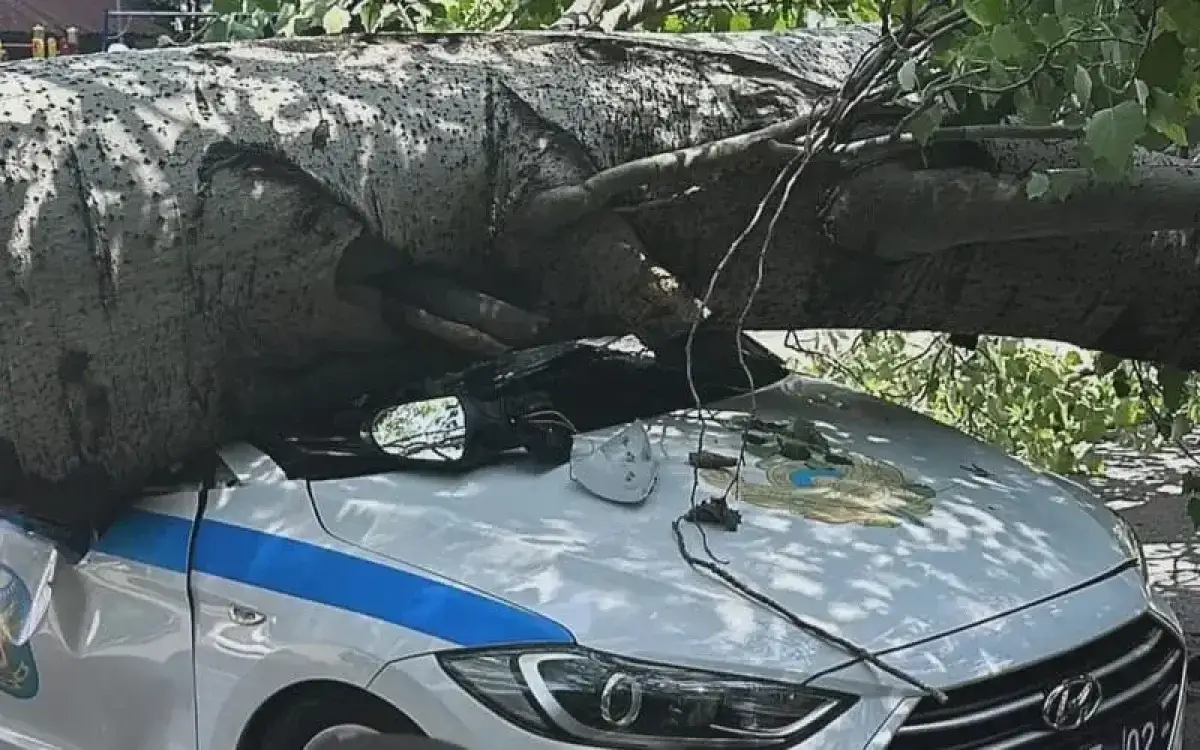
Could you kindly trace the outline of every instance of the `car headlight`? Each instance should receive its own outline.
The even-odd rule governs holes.
[[[1148,566],[1143,545],[1134,528],[1128,520],[1118,514],[1114,514],[1117,520],[1117,532],[1122,544],[1136,561],[1140,572],[1145,582],[1149,583],[1149,575]]]
[[[496,713],[536,734],[571,743],[626,748],[669,747],[675,749],[726,747],[763,748],[796,743],[820,730],[856,702],[853,696],[778,682],[640,662],[579,648],[546,650],[493,650],[450,652],[437,656],[444,670],[469,693]]]

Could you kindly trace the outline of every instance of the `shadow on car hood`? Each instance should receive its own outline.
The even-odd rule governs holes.
[[[803,617],[874,652],[913,643],[1040,601],[1110,571],[1129,558],[1110,512],[1088,497],[961,433],[902,408],[821,381],[792,377],[756,393],[758,418],[790,424],[800,416],[828,442],[829,452],[817,446],[808,458],[789,458],[764,448],[747,457],[736,507],[743,519],[737,531],[706,527],[707,547],[734,575]],[[657,486],[643,505],[625,506],[598,499],[571,480],[567,466],[542,471],[520,461],[452,477],[402,473],[312,483],[315,506],[329,532],[343,540],[545,614],[569,628],[582,643],[621,653],[684,663],[770,664],[805,673],[842,662],[847,655],[804,634],[682,561],[670,523],[689,508],[694,472],[687,455],[695,450],[699,424],[692,411],[645,421],[659,470]],[[737,457],[740,443],[736,431],[708,423],[705,450]],[[727,470],[703,471],[697,499],[709,498],[730,482]],[[722,420],[750,410],[751,397],[744,396],[713,406]],[[690,552],[708,558],[697,527],[683,524]],[[577,439],[597,441],[618,431],[614,428]]]

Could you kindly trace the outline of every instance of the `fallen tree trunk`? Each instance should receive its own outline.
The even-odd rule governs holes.
[[[558,336],[633,330],[651,339],[685,330],[713,273],[791,153],[759,137],[727,153],[702,149],[589,183],[599,172],[652,155],[704,144],[802,116],[832,92],[874,38],[871,28],[836,31],[694,36],[533,34],[467,35],[374,40],[298,39],[34,61],[0,68],[5,155],[0,218],[7,230],[8,266],[0,280],[0,352],[6,377],[0,402],[0,501],[57,522],[95,523],[153,470],[244,430],[249,422],[298,400],[348,398],[372,372],[382,380],[439,372],[459,358]],[[997,173],[1043,157],[1071,167],[1069,152],[1000,143],[980,170],[979,151],[954,151],[917,180],[910,165],[847,176],[834,164],[815,164],[785,208],[769,252],[761,256],[761,228],[732,256],[707,303],[717,324],[763,328],[818,327],[922,328],[1044,337],[1192,366],[1200,357],[1193,320],[1200,312],[1191,205],[1148,213],[1131,199],[1124,224],[1106,213],[1102,236],[1087,226],[1047,226],[1043,206],[1000,210],[991,235],[985,205],[970,222],[946,221],[946,243],[881,241],[891,230],[931,229],[885,207],[954,212],[939,184],[1008,206],[1013,181]],[[1158,161],[1153,166],[1194,185],[1188,167]],[[842,184],[826,221],[815,211]]]

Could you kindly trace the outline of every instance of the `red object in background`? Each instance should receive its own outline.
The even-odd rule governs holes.
[[[77,51],[78,45],[78,29],[73,26],[66,28],[66,33],[59,46],[59,53],[63,55],[73,54]]]

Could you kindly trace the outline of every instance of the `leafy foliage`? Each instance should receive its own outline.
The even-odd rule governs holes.
[[[927,56],[913,56],[912,65],[900,69],[897,82],[914,107],[908,130],[922,139],[944,123],[1010,123],[1030,126],[1061,125],[1080,130],[1086,164],[1095,178],[1109,181],[1126,175],[1136,147],[1186,149],[1200,111],[1200,7],[1189,0],[1095,2],[1088,0],[964,0],[960,9],[945,10],[932,25],[937,30]],[[1032,197],[1065,197],[1077,182],[1077,174],[1032,174],[1027,193]],[[890,10],[897,23],[917,11],[924,0],[911,0],[919,5]]]
[[[804,346],[793,343],[800,369],[908,406],[1020,456],[1039,467],[1066,474],[1099,472],[1103,468],[1095,447],[1102,442],[1115,442],[1145,450],[1182,437],[1200,417],[1197,380],[1174,369],[1121,361],[1107,355],[1004,338],[982,338],[973,351],[952,346],[945,335],[908,335],[895,332],[851,334],[839,330],[810,334]]]
[[[214,9],[222,17],[208,29],[204,39],[214,41],[279,36],[350,33],[515,29],[544,29],[560,17],[570,4],[561,0],[215,0]],[[880,11],[876,0],[743,0],[733,2],[697,1],[672,4],[670,13],[660,13],[640,19],[640,27],[650,31],[674,32],[772,30],[850,22],[878,21]]]

